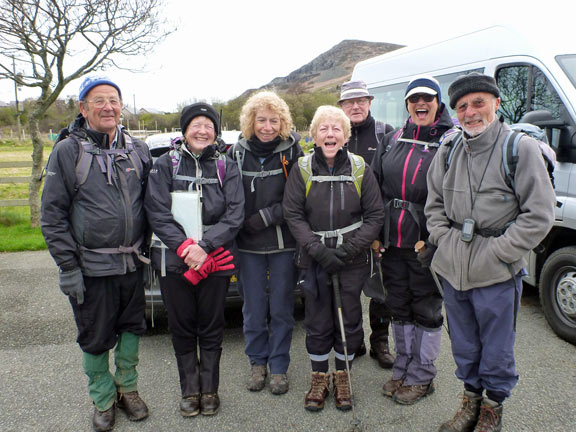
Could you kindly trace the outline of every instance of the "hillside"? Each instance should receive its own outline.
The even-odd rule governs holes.
[[[404,46],[395,44],[354,40],[344,40],[285,77],[277,77],[261,88],[273,88],[279,92],[310,92],[323,89],[329,91],[337,91],[341,83],[348,80],[356,63],[363,60],[398,49]]]

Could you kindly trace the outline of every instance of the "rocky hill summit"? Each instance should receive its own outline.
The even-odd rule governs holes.
[[[273,88],[279,92],[292,92],[301,93],[312,92],[317,90],[336,91],[342,83],[348,80],[356,63],[360,61],[386,53],[403,47],[403,45],[355,40],[344,40],[293,72],[285,77],[277,77],[261,88]]]

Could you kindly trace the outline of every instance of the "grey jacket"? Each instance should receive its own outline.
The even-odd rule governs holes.
[[[467,140],[466,133],[454,153],[447,173],[445,162],[449,148],[445,144],[441,147],[432,163],[427,176],[428,194],[425,209],[430,242],[438,247],[432,262],[432,268],[458,290],[489,286],[509,279],[526,265],[525,255],[542,241],[552,226],[556,199],[537,142],[526,136],[519,141],[519,159],[515,176],[515,191],[506,185],[502,157],[502,144],[510,129],[506,123],[495,120],[483,134]],[[467,243],[461,240],[461,230],[451,226],[451,221],[462,224],[465,218],[473,218],[477,228],[506,229],[503,235],[496,237],[486,237],[476,234],[471,242]],[[444,141],[449,142],[454,136],[447,136]]]
[[[77,185],[76,168],[80,153],[79,141],[86,140],[93,142],[97,149],[109,149],[108,136],[86,128],[84,119],[79,118],[71,128],[69,137],[57,143],[49,158],[41,203],[41,228],[48,248],[57,265],[64,271],[80,267],[85,276],[96,277],[120,275],[135,271],[140,265],[137,255],[145,248],[147,225],[144,209],[144,192],[151,164],[150,152],[144,142],[132,138],[134,148],[143,162],[143,171],[139,176],[132,160],[126,155],[116,155],[104,174],[96,156],[93,157],[85,182]],[[126,136],[119,132],[117,149],[125,148]]]

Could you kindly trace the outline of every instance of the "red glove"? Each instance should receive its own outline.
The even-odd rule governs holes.
[[[203,276],[196,271],[192,269],[190,269],[184,273],[183,276],[185,279],[193,285],[197,285],[201,280],[205,278],[205,276]]]
[[[211,273],[224,270],[230,270],[235,268],[234,264],[226,264],[233,260],[233,257],[228,250],[224,250],[223,246],[219,248],[209,253],[205,261],[201,267],[198,271],[203,277],[207,277]]]
[[[235,264],[227,264],[235,258],[230,253],[230,251],[226,250],[222,247],[220,247],[209,254],[200,269],[197,271],[190,269],[183,274],[184,278],[194,285],[196,285],[203,279],[207,277],[211,273],[226,270],[231,270],[235,268]]]
[[[177,255],[181,258],[183,258],[183,253],[186,248],[191,245],[195,244],[195,242],[192,238],[188,238],[178,247],[177,251]]]

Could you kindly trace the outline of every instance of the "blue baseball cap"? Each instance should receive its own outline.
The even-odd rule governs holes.
[[[90,90],[99,85],[108,85],[112,86],[116,88],[119,94],[120,98],[122,98],[121,91],[118,85],[116,84],[108,78],[104,76],[90,76],[86,77],[80,86],[79,91],[79,95],[78,99],[83,100],[89,92]]]
[[[439,105],[442,101],[441,96],[441,91],[439,83],[436,79],[431,76],[427,75],[423,75],[414,79],[409,83],[405,93],[405,100],[407,100],[410,96],[414,94],[421,93],[433,95],[437,95]]]

